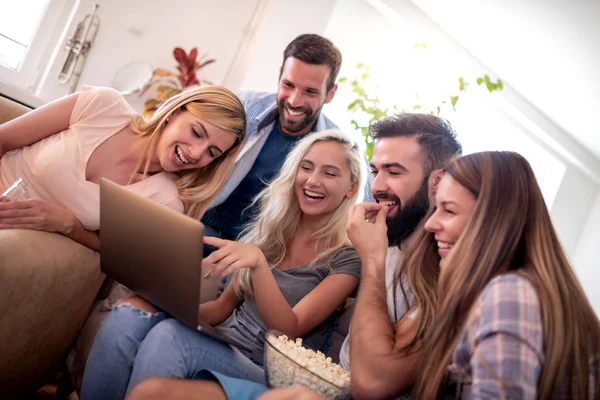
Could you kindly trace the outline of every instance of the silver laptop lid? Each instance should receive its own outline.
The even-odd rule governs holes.
[[[104,178],[100,182],[100,242],[101,268],[103,272],[182,321],[195,330],[198,325],[198,306],[200,302],[201,265],[203,253],[203,225],[199,221],[179,213],[136,194]]]

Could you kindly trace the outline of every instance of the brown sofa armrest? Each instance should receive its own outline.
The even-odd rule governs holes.
[[[26,230],[0,230],[0,278],[3,288],[0,292],[0,303],[3,307],[0,316],[0,398],[12,398],[35,389],[59,370],[85,319],[104,279],[99,267],[99,254],[59,234]]]
[[[0,96],[0,124],[8,121],[18,117],[26,113],[31,110],[31,109],[9,99],[4,97]]]

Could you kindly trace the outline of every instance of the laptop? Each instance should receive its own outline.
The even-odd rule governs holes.
[[[101,270],[116,281],[122,284],[190,327],[241,349],[248,350],[247,346],[219,333],[216,329],[199,318],[199,303],[216,299],[216,291],[220,281],[216,278],[204,278],[201,269],[203,257],[203,238],[204,226],[200,221],[179,213],[136,194],[102,177],[100,181],[100,242]]]

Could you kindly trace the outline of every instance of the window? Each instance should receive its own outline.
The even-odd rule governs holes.
[[[47,0],[22,0],[18,2],[6,2],[0,3],[0,63],[13,70],[17,71],[23,60],[48,2]]]
[[[72,17],[76,0],[28,0],[10,1],[0,1],[0,92],[18,99],[22,95],[27,98],[35,98],[38,84],[48,70],[52,61],[56,56],[58,49],[62,48],[67,28]]]

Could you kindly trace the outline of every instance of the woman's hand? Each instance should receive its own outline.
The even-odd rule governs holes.
[[[27,229],[51,232],[56,232],[67,235],[73,230],[74,225],[78,222],[74,214],[67,208],[40,200],[16,200],[18,201],[0,202],[0,229]]]
[[[250,244],[226,240],[214,237],[204,237],[203,243],[219,248],[202,261],[202,268],[208,271],[206,275],[222,277],[228,276],[237,270],[245,268],[252,269],[259,267],[264,267],[269,268],[268,264],[261,250],[255,246]]]

